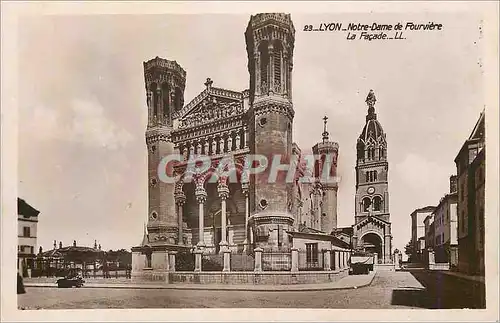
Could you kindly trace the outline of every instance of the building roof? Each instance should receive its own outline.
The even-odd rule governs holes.
[[[80,246],[67,246],[69,247],[65,247],[51,250],[43,252],[37,256],[47,258],[60,258],[70,254],[78,254],[76,253],[85,254],[94,254],[96,255],[100,253],[103,253],[103,251],[98,249]]]
[[[40,212],[27,203],[26,201],[20,198],[18,198],[18,215],[21,215],[25,217],[25,218],[34,217],[38,216]]]
[[[375,112],[375,107],[374,107],[376,100],[373,90],[370,90],[368,95],[366,99],[366,102],[368,106],[368,113],[366,117],[366,122],[364,127],[360,135],[358,140],[366,144],[371,137],[376,143],[382,135],[384,137],[384,132],[381,125],[377,119],[377,116]]]
[[[458,163],[458,161],[463,151],[467,148],[469,144],[476,142],[484,141],[485,131],[485,111],[483,110],[480,115],[471,133],[468,138],[463,144],[454,160],[455,163]]]
[[[435,210],[436,206],[427,206],[420,208],[416,209],[412,212],[410,216],[413,216],[413,214],[427,212],[433,212]]]

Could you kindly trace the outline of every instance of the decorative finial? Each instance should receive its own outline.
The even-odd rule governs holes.
[[[376,98],[373,90],[371,89],[369,92],[367,97],[365,101],[367,103],[368,107],[368,114],[366,117],[366,121],[372,120],[376,119],[376,115],[374,106],[376,101]]]
[[[204,84],[207,88],[208,91],[211,87],[213,83],[214,82],[210,79],[212,78],[207,78],[206,82]]]
[[[375,95],[372,89],[370,89],[370,90],[367,97],[365,102],[366,102],[369,108],[373,108],[375,104],[376,100],[376,99]]]
[[[327,123],[328,117],[326,116],[323,117],[324,125],[324,130],[322,134],[323,143],[324,142],[326,142],[329,138],[329,134],[327,130]]]

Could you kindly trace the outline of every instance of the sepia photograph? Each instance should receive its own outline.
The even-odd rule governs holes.
[[[498,2],[420,3],[413,9],[402,3],[262,3],[180,2],[156,3],[27,2],[21,5],[7,2],[2,20],[2,94],[2,307],[9,308],[8,320],[74,320],[116,309],[122,320],[182,320],[174,309],[219,309],[221,317],[191,312],[191,320],[293,320],[316,321],[393,319],[498,320]],[[232,308],[258,314],[236,315]],[[374,315],[361,316],[362,310],[373,310]],[[169,310],[166,315],[146,310]]]

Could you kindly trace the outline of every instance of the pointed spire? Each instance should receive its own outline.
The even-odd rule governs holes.
[[[374,107],[376,102],[376,98],[373,90],[371,88],[370,90],[365,101],[367,103],[368,107],[368,114],[366,117],[366,119],[367,121],[371,119],[376,119],[375,109]]]
[[[322,134],[322,136],[323,142],[324,142],[328,141],[329,137],[329,134],[327,130],[327,123],[328,117],[326,116],[323,117],[324,125],[324,130]]]
[[[143,246],[148,244],[149,242],[147,230],[147,226],[145,222],[144,224],[144,230],[143,239],[141,245]]]

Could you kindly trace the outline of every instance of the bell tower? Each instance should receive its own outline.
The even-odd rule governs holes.
[[[391,262],[392,239],[389,206],[388,175],[387,145],[386,136],[375,112],[376,97],[371,89],[365,101],[368,107],[368,111],[363,129],[357,141],[356,180],[355,211],[355,219],[353,241],[353,248],[364,248],[372,252],[377,253],[380,261],[386,263]]]
[[[333,142],[329,140],[329,134],[327,130],[327,122],[328,118],[326,115],[323,119],[324,123],[324,129],[322,135],[322,141],[313,146],[313,154],[321,158],[317,161],[318,164],[315,170],[315,177],[320,181],[316,184],[321,187],[322,193],[322,204],[321,213],[319,216],[320,230],[328,234],[337,228],[337,200],[338,184],[336,179],[337,173],[337,168],[338,150],[339,146],[337,142]]]
[[[290,15],[281,13],[262,13],[251,16],[245,35],[248,58],[248,68],[250,80],[249,90],[250,98],[249,124],[250,132],[250,154],[261,155],[267,158],[268,164],[265,171],[256,175],[251,181],[252,198],[250,202],[253,214],[250,218],[255,235],[256,245],[267,250],[289,246],[289,241],[284,231],[292,229],[293,217],[290,213],[292,202],[292,189],[293,181],[286,183],[287,171],[274,172],[271,168],[274,159],[276,164],[289,164],[292,147],[292,127],[294,112],[292,101],[292,75],[294,42],[295,31]]]
[[[177,62],[156,57],[144,63],[144,71],[148,113],[148,122],[145,135],[148,152],[148,194],[149,204],[148,209],[149,213],[147,227],[149,235],[149,242],[156,245],[173,244],[178,244],[178,223],[174,197],[175,183],[163,183],[158,177],[158,166],[162,158],[170,154],[175,154],[174,145],[171,139],[171,133],[173,129],[173,114],[182,108],[184,103],[184,93],[186,78],[186,73]]]

